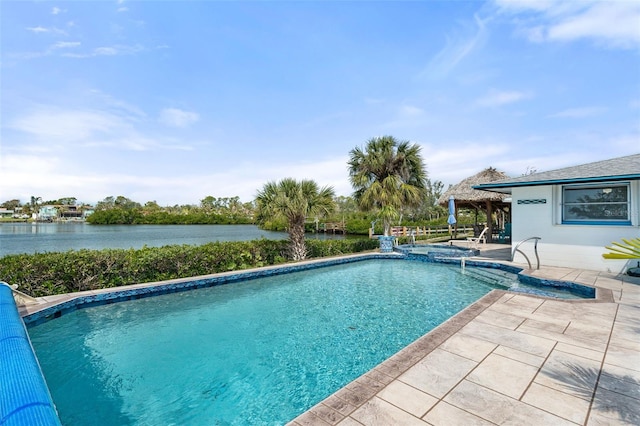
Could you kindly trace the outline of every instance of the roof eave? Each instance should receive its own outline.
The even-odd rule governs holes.
[[[472,187],[475,189],[497,192],[510,193],[510,188],[519,187],[568,184],[610,182],[628,180],[640,180],[640,174],[626,174],[628,175],[606,176],[576,178],[556,179],[539,181],[517,182],[492,183],[482,184]],[[509,189],[509,191],[504,191]]]

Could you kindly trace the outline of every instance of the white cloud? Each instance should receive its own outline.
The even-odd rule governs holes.
[[[549,27],[548,38],[552,40],[562,40],[571,41],[583,38],[590,38],[611,46],[629,48],[640,45],[640,2],[625,2],[619,1],[596,4],[579,15],[570,17]]]
[[[462,35],[458,34],[447,38],[445,46],[432,58],[422,75],[432,78],[439,78],[445,76],[457,66],[462,61],[475,50],[479,48],[486,40],[487,36],[486,25],[486,21],[481,19],[475,14],[473,25],[468,25],[463,30],[466,34]]]
[[[269,181],[278,181],[286,177],[298,179],[312,179],[320,186],[332,186],[337,195],[351,195],[353,191],[349,183],[346,165],[347,156],[324,161],[302,163],[298,161],[273,163],[266,167],[264,163],[248,161],[230,166],[223,164],[200,173],[189,173],[161,174],[132,169],[124,173],[115,173],[97,165],[82,169],[52,154],[38,155],[3,155],[2,172],[7,184],[3,186],[3,196],[8,199],[16,198],[27,201],[33,194],[48,199],[54,199],[71,194],[80,200],[92,203],[99,201],[110,195],[122,195],[142,203],[155,199],[160,205],[194,204],[209,194],[217,197],[238,196],[244,202],[252,201],[258,191]]]
[[[25,29],[34,33],[39,34],[49,33],[53,34],[62,35],[66,35],[67,33],[63,30],[54,27],[48,28],[40,26],[35,26],[37,27],[26,27]]]
[[[424,110],[420,108],[414,106],[408,105],[403,105],[400,110],[400,114],[403,116],[412,117],[420,116],[424,114]]]
[[[166,108],[161,111],[160,115],[159,120],[162,124],[172,127],[186,127],[191,125],[199,120],[199,115],[194,112],[186,111],[175,108]]]
[[[104,46],[95,48],[91,51],[87,53],[65,53],[61,55],[65,57],[76,58],[87,58],[101,56],[110,56],[129,55],[133,55],[145,50],[143,46],[139,45],[115,45],[111,46]]]
[[[555,118],[584,118],[599,115],[605,112],[607,108],[595,107],[582,107],[580,108],[573,108],[567,109],[551,115],[548,117]]]
[[[501,11],[518,17],[518,32],[525,35],[531,42],[560,41],[569,42],[584,39],[591,40],[601,47],[631,49],[640,47],[640,2],[634,1],[565,1],[561,0],[547,1],[538,1],[494,0]]]
[[[39,26],[37,27],[27,27],[26,30],[36,33],[45,33],[50,31],[49,29]]]
[[[476,105],[483,107],[496,107],[517,102],[531,98],[532,94],[527,92],[515,91],[499,91],[493,90],[489,94],[475,101]]]
[[[43,140],[72,142],[82,140],[100,133],[105,133],[111,131],[115,128],[122,127],[123,123],[121,119],[113,115],[103,112],[87,110],[64,110],[53,107],[43,107],[18,117],[9,124],[10,128],[33,135]]]
[[[128,7],[119,7],[117,10],[118,14],[119,13],[125,12],[129,10]]]
[[[51,14],[55,15],[59,14],[62,10],[61,9],[57,7],[53,7],[51,11]]]
[[[51,46],[52,49],[57,49],[70,48],[79,47],[81,44],[81,42],[58,42]]]
[[[466,141],[443,141],[436,144],[428,143],[420,143],[422,156],[427,166],[429,177],[432,181],[439,180],[445,184],[445,189],[450,185],[456,184],[467,177],[473,176],[487,167],[491,166],[503,171],[497,163],[496,159],[507,156],[510,151],[509,145],[500,143],[479,141],[470,142]],[[460,154],[473,152],[473,161],[469,161],[468,156]]]

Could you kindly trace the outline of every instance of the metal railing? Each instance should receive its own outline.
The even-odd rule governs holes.
[[[529,266],[529,270],[533,268],[529,259],[525,253],[519,249],[520,245],[530,240],[534,240],[534,251],[537,261],[537,265],[536,269],[540,269],[540,261],[539,256],[537,250],[537,246],[538,242],[542,237],[531,237],[521,241],[516,245],[512,251],[511,256],[511,261],[513,261],[516,252],[518,252],[524,256]]]

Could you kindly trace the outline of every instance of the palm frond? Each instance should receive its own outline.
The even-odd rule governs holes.
[[[611,251],[602,255],[605,259],[640,259],[640,238],[629,239],[621,238],[624,244],[617,242],[612,242],[612,246],[605,246],[606,250],[607,249]]]

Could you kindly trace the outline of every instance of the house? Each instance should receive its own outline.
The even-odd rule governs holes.
[[[58,216],[58,210],[55,206],[51,205],[48,205],[40,207],[38,212],[37,217],[38,220],[47,221],[51,221],[57,218]]]
[[[512,250],[520,243],[520,250],[535,263],[534,240],[527,240],[532,237],[539,237],[537,248],[541,265],[570,267],[618,273],[625,272],[627,268],[636,266],[636,260],[606,260],[601,255],[609,251],[604,247],[623,238],[637,238],[640,234],[640,153],[623,157],[549,171],[477,185],[475,189],[511,194]],[[526,258],[516,251],[513,261],[526,263]]]

